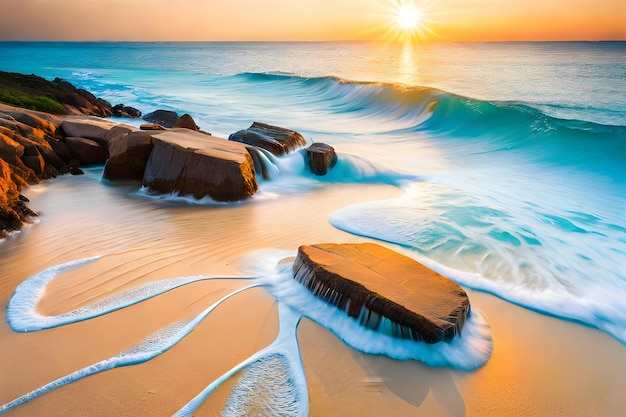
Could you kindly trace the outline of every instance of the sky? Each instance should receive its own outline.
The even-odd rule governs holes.
[[[268,41],[395,40],[402,38],[395,27],[398,3],[414,3],[422,13],[421,25],[413,38],[425,41],[510,41],[533,40],[626,40],[626,0],[175,0],[0,0],[0,40],[43,41]]]

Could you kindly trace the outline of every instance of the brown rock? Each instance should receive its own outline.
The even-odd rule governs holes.
[[[234,133],[229,136],[229,140],[243,143],[265,149],[277,156],[286,154],[305,145],[306,141],[299,132],[288,129],[258,122],[254,122],[248,129],[242,130]]]
[[[100,144],[93,140],[80,137],[67,137],[64,141],[74,156],[82,165],[99,164],[105,163],[106,159],[106,154],[104,149]]]
[[[455,283],[409,258],[379,245],[364,242],[364,244],[325,244],[301,246],[293,266],[294,277],[318,297],[336,306],[368,328],[402,339],[422,340],[427,343],[450,342],[455,335],[460,334],[470,309],[469,300],[464,290]]]
[[[48,142],[56,154],[66,163],[70,161],[73,157],[72,153],[68,147],[65,143],[59,140],[55,139],[50,139]]]
[[[24,153],[21,158],[24,165],[33,170],[33,171],[37,177],[42,178],[45,170],[45,163],[44,159],[35,145],[31,145],[24,148]]]
[[[87,116],[66,116],[61,123],[62,128],[65,133],[65,136],[75,137],[79,137],[94,140],[104,141],[108,131],[118,125],[118,124],[109,120],[105,120],[100,118]]]
[[[112,110],[112,115],[115,117],[133,118],[137,118],[141,117],[141,111],[135,108],[121,104],[116,104],[118,105],[113,106],[111,110]]]
[[[197,199],[208,196],[217,201],[236,201],[251,197],[256,191],[258,187],[255,176],[253,162],[244,145],[216,137],[207,135],[186,129],[174,129],[154,134],[155,143],[147,164],[142,185],[160,193],[190,195]]]
[[[112,139],[109,143],[109,157],[104,168],[103,178],[110,180],[135,180],[140,181],[144,178],[144,173],[148,159],[153,148],[154,142],[150,132],[142,131],[136,131],[124,135],[120,135]]]
[[[24,151],[24,146],[17,142],[7,135],[0,131],[0,158],[9,163],[15,163],[17,159],[23,155]]]
[[[176,128],[184,128],[196,131],[199,131],[200,129],[197,125],[192,117],[188,114],[183,114],[176,122],[173,127]]]
[[[157,110],[143,116],[142,119],[151,123],[155,124],[159,124],[167,128],[172,128],[175,124],[179,117],[177,113],[173,111],[165,110]]]
[[[165,130],[167,129],[159,124],[153,123],[151,124],[141,124],[140,126],[140,130]]]
[[[326,175],[336,164],[338,159],[333,147],[324,143],[318,143],[314,143],[306,149],[307,159],[311,172],[316,175],[321,176]]]

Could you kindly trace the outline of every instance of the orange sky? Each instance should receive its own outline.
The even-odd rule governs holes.
[[[214,40],[218,41],[239,40],[381,40],[394,22],[393,5],[411,0],[140,0],[0,0],[2,12],[0,28],[0,40]],[[451,41],[536,40],[577,40],[626,39],[626,0],[415,0],[414,3],[422,6],[429,31],[425,31],[428,40]]]

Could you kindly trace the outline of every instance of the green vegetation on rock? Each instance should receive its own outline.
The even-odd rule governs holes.
[[[23,108],[51,113],[54,114],[66,114],[66,109],[60,103],[50,98],[42,96],[31,96],[24,94],[11,91],[4,89],[0,89],[0,102]]]

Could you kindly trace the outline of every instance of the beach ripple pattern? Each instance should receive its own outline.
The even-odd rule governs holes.
[[[141,302],[185,285],[199,281],[225,279],[241,281],[244,285],[219,299],[191,320],[174,322],[148,336],[126,351],[66,375],[0,406],[0,415],[8,412],[53,390],[92,375],[111,369],[143,363],[155,358],[172,348],[192,331],[223,302],[251,288],[264,288],[278,300],[279,333],[274,341],[215,380],[173,415],[181,417],[192,415],[221,384],[230,378],[241,374],[222,413],[224,417],[251,415],[284,416],[308,416],[308,390],[297,339],[297,327],[302,317],[307,317],[329,330],[350,346],[364,353],[383,354],[395,359],[418,360],[432,366],[446,366],[463,370],[472,370],[484,364],[491,356],[493,345],[489,326],[480,312],[475,310],[467,322],[462,335],[450,343],[427,344],[411,340],[396,339],[365,328],[341,310],[318,299],[291,277],[291,266],[295,253],[282,250],[264,250],[248,254],[245,267],[252,275],[232,277],[204,275],[173,278],[147,283],[102,299],[92,304],[56,316],[46,316],[37,312],[37,305],[45,293],[47,285],[63,272],[97,262],[102,256],[81,259],[54,266],[30,277],[17,287],[7,307],[7,321],[15,332],[39,331],[91,319]]]

